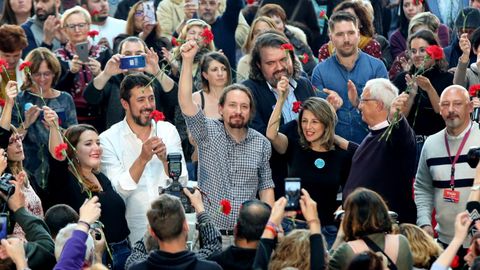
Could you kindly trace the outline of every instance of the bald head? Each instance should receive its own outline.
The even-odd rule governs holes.
[[[440,113],[445,122],[447,131],[450,135],[457,136],[465,130],[469,126],[470,122],[470,114],[473,110],[473,105],[470,100],[468,91],[464,87],[457,85],[453,85],[446,88],[442,93],[440,97]]]

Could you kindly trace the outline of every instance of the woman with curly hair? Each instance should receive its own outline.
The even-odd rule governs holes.
[[[429,235],[423,230],[417,226],[412,224],[404,223],[399,225],[400,234],[404,235],[408,239],[410,248],[412,253],[413,260],[413,264],[416,269],[429,269],[433,263],[443,251],[440,245]]]

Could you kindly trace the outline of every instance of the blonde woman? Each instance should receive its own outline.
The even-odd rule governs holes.
[[[433,263],[439,256],[443,251],[440,245],[428,234],[422,229],[415,225],[407,223],[404,223],[399,225],[400,233],[408,239],[410,248],[412,253],[414,269],[429,269]]]

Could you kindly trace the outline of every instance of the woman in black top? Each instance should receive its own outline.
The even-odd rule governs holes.
[[[49,148],[51,155],[56,159],[51,161],[52,171],[49,181],[49,189],[52,198],[58,203],[65,203],[78,211],[88,197],[97,195],[101,204],[102,212],[100,220],[103,224],[106,239],[113,256],[113,269],[124,269],[124,264],[131,251],[127,238],[130,232],[125,217],[125,203],[113,188],[109,179],[103,174],[98,171],[102,153],[102,149],[99,142],[98,134],[94,127],[86,124],[73,125],[66,130],[64,135],[68,142],[68,147],[64,152],[66,156],[54,148],[65,142],[55,125],[58,118],[54,111],[44,106],[44,113],[45,121],[50,125]]]
[[[335,124],[337,119],[334,109],[326,100],[316,97],[311,97],[303,103],[298,116],[298,121],[292,121],[288,123],[278,132],[281,114],[287,95],[288,79],[284,76],[277,86],[279,97],[269,121],[266,133],[267,138],[271,141],[274,149],[281,154],[286,154],[288,161],[288,176],[293,177],[300,177],[302,188],[308,190],[313,200],[323,207],[318,208],[318,214],[322,223],[322,232],[330,246],[336,238],[336,229],[334,225],[333,214],[338,206],[336,196],[340,186],[344,184],[348,176],[351,163],[352,153],[334,147]]]

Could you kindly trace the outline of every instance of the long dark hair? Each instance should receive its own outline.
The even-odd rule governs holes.
[[[227,81],[225,86],[230,85],[232,82],[232,73],[230,64],[228,60],[225,55],[222,54],[217,52],[210,52],[202,56],[200,63],[200,72],[203,73],[203,72],[208,73],[208,69],[212,61],[217,61],[225,66],[227,70],[227,74],[228,76]],[[210,92],[208,80],[201,73],[201,80],[203,88],[203,89],[206,93]]]
[[[75,151],[70,145],[70,144],[77,148],[81,135],[86,131],[93,131],[98,134],[98,132],[93,126],[86,124],[79,124],[70,126],[65,132],[66,139],[70,142],[66,151],[67,157],[71,160],[73,160],[73,164],[74,168],[70,167],[73,165],[69,165],[72,172],[78,179],[84,190],[88,190],[94,192],[100,192],[100,187],[88,181],[86,177],[82,174],[81,165],[78,161]],[[80,175],[75,175],[75,170]]]
[[[412,34],[408,37],[407,46],[408,50],[412,49],[411,48],[411,43],[413,39],[422,39],[428,43],[430,45],[435,45],[440,46],[439,40],[438,39],[436,35],[431,31],[427,29],[422,29]],[[446,71],[448,67],[448,63],[445,59],[445,55],[441,60],[435,60],[435,67],[440,69],[442,71]],[[414,74],[417,70],[415,66],[413,65],[412,65],[409,72],[410,74]]]
[[[4,0],[3,11],[0,18],[0,25],[7,24],[12,24],[17,25],[18,23],[14,12],[11,7],[10,0]],[[30,16],[31,18],[34,14],[34,5],[33,0],[30,1],[32,1],[31,5]],[[15,1],[17,0],[13,0]]]
[[[408,36],[409,21],[406,16],[403,10],[403,4],[404,0],[400,0],[399,7],[400,11],[399,22],[399,30],[403,37],[407,38]],[[430,11],[427,1],[423,1],[422,4],[423,4],[424,12]]]

